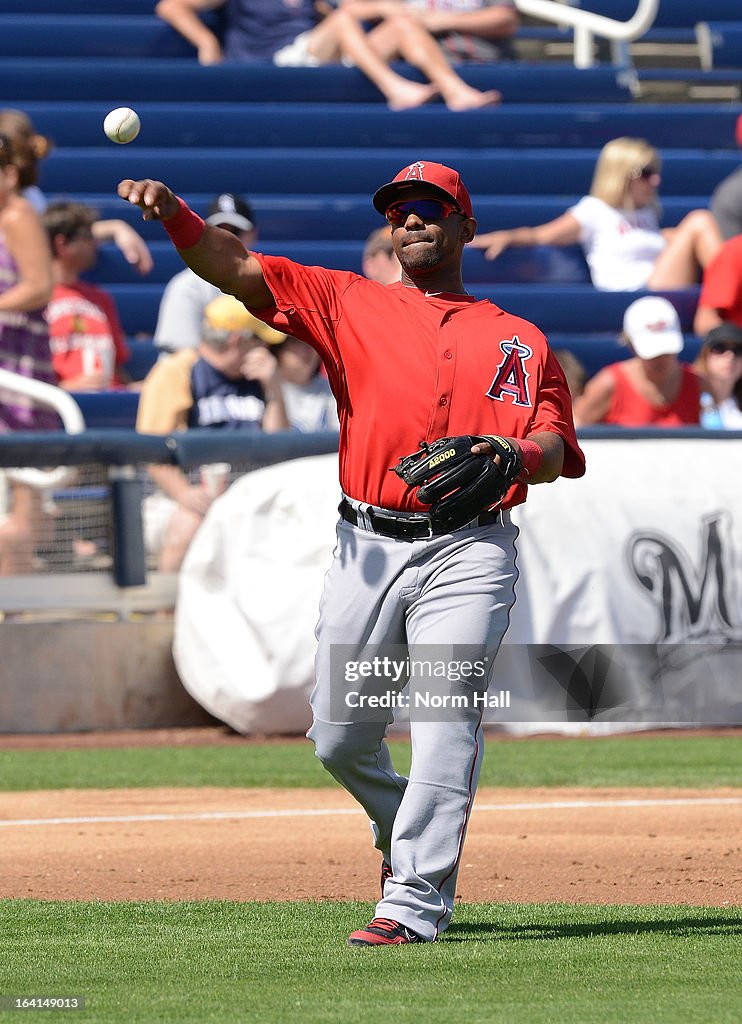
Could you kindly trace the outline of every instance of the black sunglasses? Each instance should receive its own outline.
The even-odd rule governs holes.
[[[399,226],[405,222],[410,213],[414,213],[425,222],[444,219],[453,213],[458,213],[463,215],[461,210],[453,203],[435,199],[420,199],[408,201],[402,201],[391,204],[386,211],[386,219],[392,226]]]
[[[652,165],[647,166],[633,171],[630,176],[632,180],[641,179],[649,179],[652,177],[660,174],[659,168]]]
[[[742,357],[742,346],[729,342],[718,342],[710,344],[709,348],[709,352],[716,354],[724,354],[730,352],[736,357]]]

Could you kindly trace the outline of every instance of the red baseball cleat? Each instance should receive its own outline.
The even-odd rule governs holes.
[[[347,941],[348,946],[373,946],[418,943],[425,941],[417,934],[396,921],[383,918],[374,918],[367,927],[351,933]]]

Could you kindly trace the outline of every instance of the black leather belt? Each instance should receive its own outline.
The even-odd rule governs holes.
[[[450,530],[437,524],[427,512],[398,512],[367,505],[362,516],[344,497],[339,506],[341,517],[350,524],[368,532],[397,539],[410,541],[426,539],[451,532]],[[467,526],[479,526],[492,525],[500,520],[500,511],[483,512]]]

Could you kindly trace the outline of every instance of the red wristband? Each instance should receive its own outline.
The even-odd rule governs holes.
[[[205,223],[203,219],[188,207],[181,198],[176,196],[179,207],[178,212],[172,217],[162,220],[162,224],[176,248],[180,250],[188,249],[196,245],[201,238],[205,229]]]
[[[519,479],[528,477],[533,475],[539,468],[543,460],[543,450],[536,442],[518,439],[523,467],[523,471],[519,475]]]

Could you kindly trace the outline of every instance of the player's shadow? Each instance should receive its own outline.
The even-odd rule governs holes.
[[[557,924],[505,924],[494,921],[477,923],[453,922],[443,938],[448,942],[469,942],[473,940],[491,941],[495,939],[510,941],[553,941],[562,939],[605,935],[666,933],[670,934],[674,932],[725,936],[742,935],[742,917],[708,914],[702,917],[691,917],[663,920],[643,921],[630,919],[600,922],[568,922]]]

